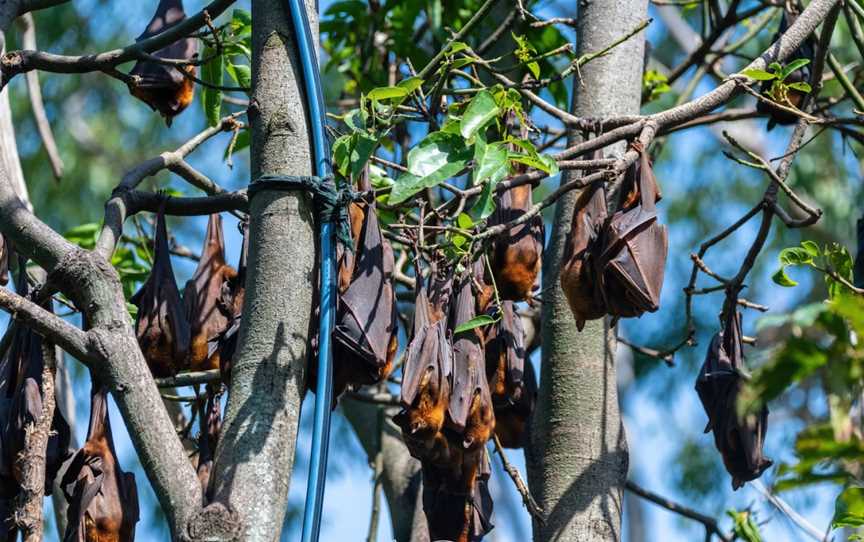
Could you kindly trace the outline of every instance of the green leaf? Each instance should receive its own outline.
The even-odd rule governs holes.
[[[352,135],[352,141],[350,159],[351,166],[350,170],[352,178],[355,179],[360,176],[366,164],[374,152],[378,143],[377,139],[366,133],[358,132]]]
[[[733,519],[733,531],[736,536],[746,542],[763,542],[759,531],[758,524],[753,520],[754,514],[747,510],[739,512],[735,510],[727,510],[727,515]]]
[[[415,91],[422,86],[423,82],[422,78],[416,77],[411,77],[398,82],[397,86],[406,90],[409,95]]]
[[[406,97],[410,92],[407,88],[396,86],[389,86],[385,87],[379,87],[374,89],[367,94],[367,98],[369,99],[378,101],[402,98]]]
[[[794,72],[810,63],[809,59],[800,58],[792,61],[788,64],[780,72],[780,81],[784,80],[790,75]]]
[[[478,93],[470,102],[462,118],[460,126],[460,131],[462,135],[466,140],[471,138],[481,130],[488,126],[498,115],[500,110],[493,96],[489,91],[484,89]]]
[[[217,86],[223,85],[223,56],[215,56],[216,50],[208,46],[206,46],[201,57],[211,59],[201,67],[201,79],[206,83]],[[222,91],[207,86],[203,86],[201,100],[206,119],[209,126],[215,126],[221,121]]]
[[[251,13],[246,10],[237,8],[233,11],[230,25],[235,34],[251,33],[252,20]]]
[[[509,170],[508,150],[504,144],[500,142],[490,144],[486,144],[482,138],[478,137],[475,143],[474,150],[474,168],[472,178],[472,184],[476,186],[487,181],[492,184],[496,184],[508,174]]]
[[[390,204],[397,204],[405,201],[418,192],[424,189],[433,187],[450,178],[458,175],[465,169],[471,157],[471,153],[461,136],[455,134],[440,132],[436,132],[429,135],[408,153],[407,162],[409,171],[403,174],[396,180],[388,200]]]
[[[472,218],[467,214],[463,212],[458,215],[457,220],[457,226],[462,229],[467,230],[473,228],[474,222]]]
[[[848,527],[855,528],[864,526],[864,487],[856,486],[850,486],[840,493],[835,502],[835,511],[832,523],[832,528]]]
[[[829,357],[824,347],[814,341],[792,335],[773,359],[755,371],[751,379],[745,385],[740,401],[740,411],[745,412],[755,412],[763,405],[779,396],[793,384],[799,382],[811,375],[829,361]]]
[[[805,82],[794,82],[796,83],[791,83],[786,86],[791,89],[797,90],[806,93],[810,93],[812,90],[811,86]]]
[[[101,223],[85,223],[69,230],[63,235],[66,239],[84,249],[91,250],[94,248],[101,227]]]
[[[801,242],[802,247],[808,254],[814,258],[818,257],[820,253],[818,246],[815,242],[807,240]]]
[[[479,327],[495,323],[496,319],[489,315],[483,314],[475,317],[470,320],[459,325],[454,329],[453,334],[456,335]]]
[[[814,256],[810,251],[811,249],[800,247],[790,247],[784,249],[779,253],[778,258],[782,266],[812,264],[814,260]]]
[[[230,62],[226,64],[226,70],[231,78],[235,82],[240,86],[251,90],[251,70],[249,66],[244,64],[235,64]]]
[[[494,195],[495,183],[490,182],[483,185],[483,189],[478,199],[472,207],[470,212],[477,221],[484,220],[490,216],[495,211]]]
[[[766,81],[775,79],[778,77],[774,73],[770,73],[766,71],[757,69],[747,69],[740,72],[744,75],[752,79],[760,81]]]

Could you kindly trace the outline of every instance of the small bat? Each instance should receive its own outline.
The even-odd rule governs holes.
[[[208,387],[206,404],[200,418],[200,431],[198,443],[198,457],[197,474],[202,487],[205,503],[209,503],[212,499],[211,475],[216,448],[221,430],[221,392]]]
[[[3,431],[0,447],[0,482],[3,497],[14,496],[25,481],[20,469],[26,442],[26,432],[42,417],[43,403],[42,387],[45,362],[43,355],[43,338],[24,325],[14,325],[10,346],[0,363],[0,374],[2,378],[3,399],[2,415]],[[50,496],[53,486],[53,481],[62,464],[70,455],[70,429],[59,409],[55,405],[45,459],[45,494]],[[26,274],[26,260],[19,258],[16,292],[23,297],[29,295]],[[53,313],[50,298],[42,307]]]
[[[528,299],[534,287],[541,268],[543,248],[545,238],[543,218],[537,214],[527,222],[511,228],[493,241],[490,254],[492,271],[500,297],[505,300],[523,301]],[[494,214],[490,218],[489,225],[505,224],[521,217],[532,207],[532,197],[533,185],[524,184],[512,188],[500,194]],[[527,126],[520,127],[520,135],[523,139],[528,137]],[[512,126],[516,121],[514,113],[507,117],[507,124]],[[516,169],[515,174],[524,173],[528,168],[520,165]]]
[[[182,297],[186,319],[189,323],[191,339],[187,362],[185,367],[193,371],[199,371],[219,368],[220,363],[218,350],[211,355],[208,344],[229,327],[229,319],[233,314],[222,309],[220,303],[225,285],[236,278],[237,271],[225,262],[222,222],[220,214],[211,214],[208,221],[204,245],[198,265],[192,277],[185,286]]]
[[[562,288],[575,319],[579,332],[583,329],[586,321],[601,318],[606,314],[606,308],[601,296],[597,294],[596,288],[599,272],[595,258],[602,231],[608,216],[604,184],[602,180],[593,183],[584,189],[580,194],[575,205],[571,228],[566,237],[560,277]],[[599,159],[603,155],[598,153],[594,157]]]
[[[440,470],[424,465],[422,470],[423,476],[423,506],[432,540],[449,540],[459,542],[478,542],[494,527],[491,522],[493,503],[488,487],[488,480],[491,473],[488,456],[485,449],[481,449],[479,473],[470,489],[466,491],[461,486],[462,480],[453,481],[447,478]]]
[[[395,293],[392,276],[395,265],[392,249],[382,234],[375,209],[374,195],[371,194],[368,178],[364,173],[360,180],[360,190],[369,192],[370,198],[365,202],[352,204],[351,218],[354,241],[353,251],[345,249],[341,251],[343,268],[339,272],[340,289],[334,333],[334,397],[338,397],[348,385],[357,386],[374,384],[386,378],[390,373],[398,346],[397,333],[397,311]],[[358,220],[356,210],[362,214],[362,221]],[[350,276],[343,270],[352,267]]]
[[[602,271],[601,280],[595,283],[596,290],[602,297],[608,313],[615,318],[639,316],[645,312],[655,312],[659,307],[660,295],[663,283],[665,263],[668,250],[668,234],[666,226],[659,223],[655,204],[660,198],[659,189],[652,170],[648,153],[637,141],[631,146],[640,153],[640,158],[628,170],[622,187],[619,208],[607,221],[598,248],[599,255],[595,261]]]
[[[449,298],[445,292],[450,288],[450,280],[436,280],[433,273],[431,288],[429,292],[424,288],[422,275],[418,271],[417,278],[413,336],[409,344],[405,359],[400,397],[402,410],[392,418],[400,428],[411,455],[426,462],[443,461],[449,456],[447,439],[442,433],[449,404],[453,366],[453,354],[447,331],[447,320],[442,315],[443,309],[430,302],[430,299],[447,302]]]
[[[786,61],[787,65],[794,61],[801,59],[809,60],[809,63],[788,75],[783,82],[784,85],[799,83],[808,83],[811,75],[812,65],[815,55],[815,40],[810,34],[795,52]],[[776,124],[787,125],[794,124],[801,118],[792,112],[786,111],[767,101],[757,100],[757,112],[769,115],[767,130],[772,130]],[[797,13],[784,8],[778,31],[772,38],[772,42],[778,41],[798,17]],[[803,107],[807,93],[788,87],[786,95],[787,103],[779,102],[785,106],[799,109]],[[760,95],[766,96],[773,85],[773,81],[764,81],[760,87]]]
[[[94,381],[91,397],[91,411],[87,439],[84,445],[65,464],[62,485],[65,496],[69,504],[67,511],[67,527],[63,542],[130,542],[134,540],[136,524],[139,518],[138,494],[134,474],[124,472],[118,463],[112,437],[108,412],[107,389]]]
[[[191,337],[190,326],[185,314],[171,264],[164,213],[166,198],[161,205],[156,217],[156,227],[154,243],[154,259],[150,275],[139,291],[134,294],[130,301],[138,307],[136,322],[136,335],[143,354],[154,376],[158,378],[174,376],[184,365],[188,355]]]
[[[495,413],[495,432],[504,447],[513,448],[520,448],[524,445],[527,425],[530,419],[536,398],[537,385],[533,367],[526,361],[525,334],[520,317],[516,314],[513,302],[502,302],[500,321],[488,328],[485,350],[486,360],[486,372]]]
[[[208,341],[208,356],[217,358],[222,382],[227,386],[230,382],[231,366],[235,355],[245,298],[245,284],[249,241],[248,224],[246,221],[238,223],[243,235],[239,262],[236,275],[232,278],[223,282],[219,302],[219,309],[228,316],[228,324],[224,330]],[[207,364],[212,366],[216,365],[212,361]]]
[[[144,102],[164,117],[167,125],[170,126],[174,117],[180,113],[192,102],[194,95],[194,82],[189,76],[194,75],[195,69],[194,64],[177,67],[150,60],[138,60],[129,74],[134,78],[129,84],[130,93]],[[181,0],[160,0],[156,12],[144,32],[135,41],[141,41],[161,33],[178,24],[186,18]],[[192,61],[197,55],[196,39],[192,38],[182,38],[152,54],[157,58],[169,60]]]
[[[732,477],[733,490],[740,488],[746,482],[758,478],[773,462],[763,455],[763,446],[768,423],[768,408],[764,405],[758,413],[738,414],[737,400],[743,386],[745,366],[743,352],[740,313],[733,313],[727,319],[722,333],[717,333],[713,338],[696,382],[696,389],[709,420],[704,432],[713,431],[715,445],[722,456],[725,467]]]

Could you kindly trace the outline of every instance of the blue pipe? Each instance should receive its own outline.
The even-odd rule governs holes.
[[[301,542],[318,542],[327,466],[332,398],[332,361],[331,340],[335,314],[335,250],[334,227],[331,222],[322,222],[320,233],[321,258],[318,369],[314,414],[310,467],[307,486]],[[310,120],[315,170],[315,175],[323,179],[331,175],[329,142],[325,132],[326,114],[316,52],[309,22],[303,0],[285,0],[294,30],[303,77],[305,93]]]

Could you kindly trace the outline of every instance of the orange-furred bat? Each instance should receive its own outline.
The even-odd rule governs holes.
[[[506,301],[502,303],[500,319],[495,325],[490,326],[486,336],[486,372],[495,412],[495,432],[504,447],[513,448],[520,448],[525,444],[526,430],[535,404],[537,385],[533,368],[527,358],[525,342],[525,333],[519,316],[516,312],[513,302]]]
[[[91,397],[91,408],[89,428],[86,443],[64,465],[62,485],[69,506],[67,510],[67,527],[63,542],[133,542],[135,535],[135,525],[139,518],[138,497],[134,474],[124,472],[118,463],[111,432],[108,411],[107,389],[94,381]]]
[[[493,241],[491,249],[491,267],[500,297],[505,300],[523,301],[529,298],[540,273],[545,236],[543,218],[537,214],[527,222],[513,227],[500,235]],[[519,218],[531,209],[533,185],[525,184],[510,189],[500,194],[494,214],[489,221],[490,225],[504,224]],[[521,164],[514,172],[518,175],[523,173],[528,169]],[[528,133],[527,127],[523,126],[521,130],[521,138],[527,138]],[[515,115],[510,114],[508,124],[515,124]]]
[[[188,354],[190,342],[190,326],[185,314],[171,264],[164,213],[165,203],[164,200],[156,217],[156,227],[154,245],[154,259],[150,275],[144,284],[131,300],[138,308],[136,323],[136,335],[143,354],[154,376],[159,377],[174,376],[184,365]]]
[[[432,279],[431,292],[424,289],[422,276],[418,273],[413,333],[403,368],[403,377],[400,397],[402,409],[394,418],[394,422],[402,429],[403,437],[412,455],[419,459],[429,461],[445,460],[448,453],[446,439],[442,433],[449,401],[453,359],[452,347],[447,332],[446,318],[436,319],[444,311],[430,303],[430,298],[445,302],[449,299],[445,293],[449,288],[449,281]]]
[[[696,390],[708,417],[708,423],[704,432],[713,431],[715,446],[722,455],[725,467],[732,477],[732,486],[735,491],[747,482],[758,478],[773,462],[763,454],[763,446],[768,423],[768,409],[764,404],[758,413],[738,413],[737,400],[743,385],[745,371],[740,314],[734,313],[728,317],[722,333],[714,334],[696,383]]]
[[[232,314],[225,312],[220,306],[224,286],[236,277],[237,271],[225,262],[222,222],[220,214],[213,214],[209,217],[204,244],[199,263],[192,277],[187,283],[183,292],[183,300],[186,318],[190,326],[191,341],[186,368],[196,371],[220,368],[219,350],[211,355],[208,344],[228,328]]]
[[[226,386],[230,383],[231,365],[235,355],[245,298],[245,285],[249,238],[247,222],[240,222],[239,227],[243,235],[240,255],[236,275],[223,283],[219,301],[219,308],[228,318],[228,323],[224,330],[209,340],[208,346],[209,357],[218,361],[222,381]],[[211,361],[207,364],[211,366],[218,365]]]
[[[349,209],[354,246],[352,250],[342,247],[339,275],[339,293],[337,305],[336,323],[333,334],[334,344],[334,397],[338,397],[348,386],[361,386],[380,382],[390,374],[397,349],[397,311],[393,274],[395,263],[392,249],[382,233],[376,212],[374,196],[368,181],[368,176],[364,173],[360,178],[359,189],[367,193],[366,201],[352,203]]]
[[[150,60],[139,60],[129,74],[137,79],[129,84],[130,92],[162,115],[169,127],[174,117],[180,113],[192,102],[194,95],[194,81],[183,73],[194,74],[196,68],[192,65],[177,67]],[[181,0],[160,0],[155,13],[144,33],[139,36],[136,41],[140,41],[154,36],[178,24],[186,18]],[[162,59],[171,60],[192,61],[197,55],[196,39],[187,37],[178,40],[152,54]]]

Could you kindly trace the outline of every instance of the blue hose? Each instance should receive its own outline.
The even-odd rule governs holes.
[[[320,233],[321,264],[320,285],[320,307],[317,386],[315,392],[315,401],[311,455],[302,531],[302,542],[318,542],[327,466],[332,398],[332,362],[331,341],[335,312],[335,252],[334,225],[330,222],[322,222]],[[295,33],[310,121],[316,176],[327,179],[331,174],[329,142],[325,132],[326,120],[323,95],[314,43],[303,0],[286,0],[287,7]]]

